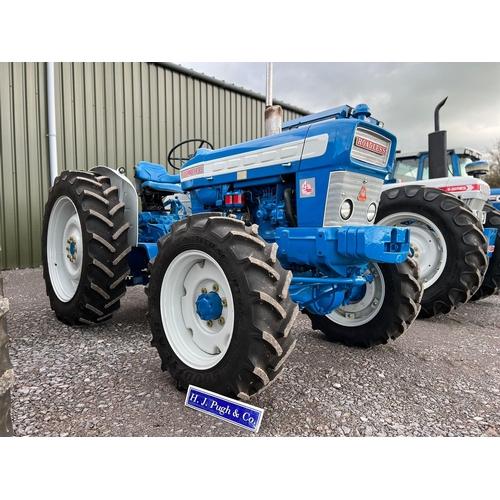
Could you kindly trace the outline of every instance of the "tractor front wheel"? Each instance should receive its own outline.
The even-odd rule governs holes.
[[[411,258],[400,264],[382,264],[370,263],[369,269],[374,279],[363,287],[363,291],[357,299],[336,309],[332,313],[323,316],[315,314],[306,309],[302,311],[311,318],[312,328],[323,332],[328,340],[332,342],[338,342],[348,346],[356,346],[366,348],[379,344],[386,344],[389,339],[395,339],[404,333],[411,325],[418,315],[423,290],[418,280],[418,266]]]
[[[296,344],[290,331],[298,309],[287,293],[292,276],[282,268],[276,257],[276,245],[267,244],[258,234],[255,227],[248,227],[236,219],[199,214],[175,223],[168,234],[158,241],[158,254],[150,264],[151,279],[147,289],[153,345],[158,351],[164,371],[169,371],[180,389],[187,389],[190,384],[227,396],[247,400],[254,396],[276,379],[283,369],[283,362]]]

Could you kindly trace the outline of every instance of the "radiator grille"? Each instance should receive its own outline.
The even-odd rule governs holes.
[[[378,205],[384,180],[357,173],[345,171],[330,172],[329,185],[325,210],[323,226],[326,227],[350,225],[356,226],[361,225],[373,225],[367,221],[366,214],[368,208],[371,203]],[[346,199],[350,199],[354,207],[353,214],[350,219],[346,221],[341,218],[339,210],[341,203]]]

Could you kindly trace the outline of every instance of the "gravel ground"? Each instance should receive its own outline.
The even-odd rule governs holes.
[[[15,384],[12,390],[12,419],[15,436],[132,436],[205,437],[383,436],[500,436],[500,297],[496,296],[465,305],[449,315],[426,320],[417,320],[408,332],[389,344],[365,350],[327,342],[320,331],[312,331],[308,317],[300,314],[293,329],[298,344],[289,358],[283,376],[250,403],[265,410],[259,433],[255,433],[184,406],[185,394],[177,390],[169,374],[161,371],[159,355],[150,344],[151,334],[146,316],[147,300],[142,287],[129,288],[121,308],[107,324],[92,328],[69,327],[58,322],[50,308],[40,268],[3,271],[5,296],[9,298],[8,330],[11,341],[9,352],[15,375]]]

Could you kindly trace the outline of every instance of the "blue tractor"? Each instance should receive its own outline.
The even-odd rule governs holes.
[[[489,202],[496,210],[500,210],[500,188],[491,188],[489,200]]]
[[[343,106],[284,123],[280,133],[216,150],[206,140],[196,139],[180,143],[169,152],[168,163],[179,174],[169,173],[163,166],[142,161],[135,166],[134,185],[123,171],[100,166],[87,171],[64,171],[55,180],[46,205],[43,228],[43,270],[50,303],[58,318],[69,325],[96,324],[111,319],[129,285],[146,285],[153,346],[158,350],[163,370],[168,370],[179,388],[186,389],[191,384],[247,401],[275,380],[296,343],[291,330],[299,310],[311,317],[313,327],[322,330],[329,340],[367,347],[397,338],[408,329],[419,313],[423,288],[420,283],[418,266],[410,257],[410,229],[374,225],[384,180],[392,167],[396,151],[396,139],[373,118],[365,105]]]

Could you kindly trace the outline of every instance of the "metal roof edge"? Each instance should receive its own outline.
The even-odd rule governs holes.
[[[188,76],[194,78],[216,85],[227,90],[239,93],[256,99],[261,101],[266,102],[266,97],[263,95],[253,91],[242,88],[224,81],[193,70],[171,62],[149,62],[149,64],[154,64]],[[289,104],[273,99],[273,104],[279,105],[284,109],[304,115],[312,114],[310,112]]]

